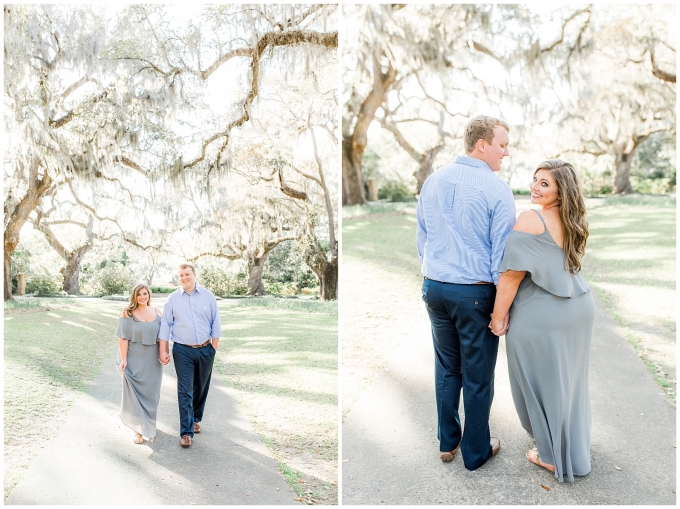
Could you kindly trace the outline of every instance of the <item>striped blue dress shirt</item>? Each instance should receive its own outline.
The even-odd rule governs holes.
[[[486,163],[478,159],[459,155],[453,163],[438,169],[427,179],[422,188],[417,208],[417,246],[424,277],[446,283],[469,284],[482,281],[498,284],[499,272],[506,240],[516,220],[514,200],[509,185],[496,176]]]
[[[221,338],[221,321],[215,297],[211,291],[197,284],[194,291],[191,295],[181,288],[173,292],[169,297],[164,306],[158,338],[166,341],[170,339],[174,342],[186,345],[195,345],[202,344],[210,338]]]

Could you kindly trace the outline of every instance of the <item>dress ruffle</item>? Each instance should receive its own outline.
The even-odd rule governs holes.
[[[141,343],[148,346],[155,345],[158,337],[160,317],[151,322],[147,322],[135,321],[131,318],[119,317],[116,336],[136,343]]]
[[[588,293],[590,289],[581,272],[574,275],[565,270],[553,270],[557,266],[564,265],[564,251],[554,241],[547,230],[540,234],[533,234],[512,230],[508,236],[500,272],[511,270],[528,272],[533,282],[546,291],[558,297],[573,298]]]

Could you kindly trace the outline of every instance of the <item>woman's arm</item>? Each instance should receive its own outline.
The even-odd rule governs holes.
[[[121,361],[119,367],[121,370],[125,370],[127,363],[128,345],[128,341],[124,338],[118,338],[118,344],[120,353]]]
[[[509,322],[509,309],[516,295],[518,288],[527,271],[519,271],[509,270],[500,274],[494,306],[489,327],[494,334],[501,337],[507,330]]]

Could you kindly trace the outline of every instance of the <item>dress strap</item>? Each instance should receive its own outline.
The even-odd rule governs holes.
[[[530,209],[532,210],[538,215],[544,225],[544,226],[546,230],[548,229],[546,224],[542,216],[539,211],[535,209]]]

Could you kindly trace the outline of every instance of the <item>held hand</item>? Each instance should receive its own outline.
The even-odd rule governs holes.
[[[169,363],[170,357],[168,353],[162,352],[160,355],[160,356],[159,360],[161,364],[166,365]]]
[[[509,327],[509,314],[501,319],[499,319],[493,315],[492,316],[489,326],[493,334],[500,337],[506,333]]]
[[[127,365],[127,360],[121,360],[121,361],[118,367],[120,371],[124,371]]]

